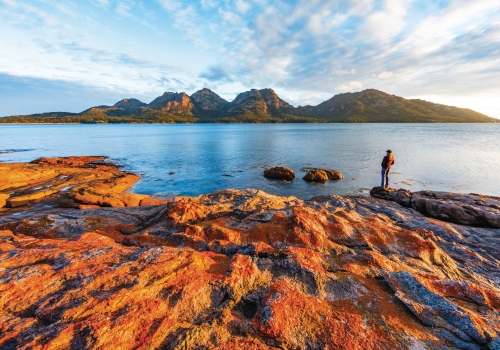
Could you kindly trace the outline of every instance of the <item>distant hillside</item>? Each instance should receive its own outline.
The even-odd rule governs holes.
[[[329,123],[333,122],[352,123],[480,123],[497,122],[497,120],[472,110],[438,104],[416,99],[410,100],[373,89],[368,89],[360,92],[339,94],[316,106],[300,106],[296,108],[280,98],[272,89],[252,90],[240,94],[230,103],[209,89],[203,89],[189,96],[185,93],[166,92],[148,104],[135,99],[124,99],[111,106],[99,106],[90,108],[80,113],[69,113],[59,112],[14,116],[0,118],[0,123],[196,123],[271,123],[298,122]]]

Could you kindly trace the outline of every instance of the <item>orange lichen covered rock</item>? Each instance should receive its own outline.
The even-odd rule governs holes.
[[[147,349],[498,349],[500,335],[500,237],[496,229],[464,226],[427,218],[414,210],[377,198],[328,196],[305,201],[292,197],[281,197],[254,190],[227,190],[195,197],[178,197],[166,204],[125,207],[125,203],[146,203],[151,199],[120,192],[110,197],[122,201],[124,207],[106,208],[89,204],[80,204],[83,209],[29,205],[24,209],[3,209],[0,218],[0,348]],[[93,195],[110,195],[104,189],[114,174],[98,185]],[[82,187],[84,196],[92,191]]]
[[[79,207],[86,208],[90,205],[97,206],[118,207],[165,204],[167,201],[151,198],[146,195],[123,193],[141,178],[137,175],[123,172],[114,164],[105,162],[106,157],[82,157],[41,158],[29,163],[13,163],[0,167],[0,208],[6,207],[15,208],[35,204],[43,200],[52,206]]]
[[[6,204],[7,202],[6,201],[9,197],[10,195],[9,194],[1,193],[0,194],[0,208],[3,208]]]

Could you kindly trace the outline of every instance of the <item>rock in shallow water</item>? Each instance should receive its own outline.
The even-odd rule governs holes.
[[[264,177],[272,179],[277,179],[290,181],[294,179],[295,175],[294,170],[286,167],[274,167],[272,168],[264,171]]]
[[[329,180],[333,180],[342,179],[345,177],[339,172],[334,170],[322,169],[312,169],[314,170],[309,170],[307,174],[303,177],[304,180],[314,182],[325,182]]]

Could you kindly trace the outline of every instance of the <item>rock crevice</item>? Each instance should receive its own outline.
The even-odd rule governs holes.
[[[417,195],[402,191],[385,191],[377,195],[400,200],[383,200],[367,197],[323,196],[306,201],[291,197],[275,196],[255,189],[221,191],[196,197],[177,197],[165,204],[106,208],[102,202],[90,208],[75,202],[67,191],[58,191],[20,207],[0,208],[0,348],[48,348],[195,349],[210,348],[233,349],[413,349],[497,349],[500,337],[500,239],[498,229],[455,224],[447,217],[447,221],[426,217],[413,208],[414,199],[421,198],[429,215],[442,205],[427,201],[454,201],[454,205],[481,209],[493,216],[497,199],[488,196],[432,193]],[[103,159],[86,160],[65,158],[24,165],[4,164],[14,174],[0,192],[10,196],[25,195],[41,184],[60,186],[62,181],[73,181],[73,187],[121,200],[128,183],[114,165],[101,163]],[[82,183],[74,178],[91,175],[95,177]]]

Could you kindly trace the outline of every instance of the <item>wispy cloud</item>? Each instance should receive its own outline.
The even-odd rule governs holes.
[[[141,9],[136,1],[121,2],[117,7],[112,7],[96,16],[92,8],[82,8],[78,2],[67,2],[61,7],[42,0],[38,0],[37,4],[15,4],[5,10],[0,7],[0,31],[10,33],[9,37],[0,37],[0,45],[11,48],[0,57],[0,73],[16,76],[63,81],[131,93],[155,95],[161,93],[161,89],[167,87],[171,89],[182,90],[192,82],[198,82],[197,74],[188,68],[162,60],[163,49],[153,51],[146,44],[138,51],[137,38],[120,34],[104,24],[101,18],[107,19],[115,13],[121,17],[133,18],[135,23],[142,21],[136,14],[145,15],[147,9]],[[147,27],[152,36],[162,35],[158,31],[152,31]],[[144,48],[154,55],[143,55]],[[168,85],[162,78],[168,77]],[[99,5],[112,5],[107,2]],[[113,21],[106,21],[110,26]]]
[[[363,87],[363,83],[359,81],[350,81],[352,82],[342,84],[338,86],[337,85],[337,89],[343,92],[345,92],[360,91]]]
[[[223,67],[219,66],[210,66],[212,67],[208,67],[206,71],[205,71],[200,74],[200,78],[203,78],[215,83],[227,82],[231,82],[232,80],[230,76],[228,74],[224,69]]]
[[[111,5],[110,0],[90,0],[92,3],[103,8],[107,8]]]
[[[382,79],[385,79],[390,78],[394,76],[394,73],[392,72],[382,71],[384,72],[379,73],[377,76]]]
[[[0,0],[0,4],[1,3],[9,7],[15,7],[17,6],[15,1],[13,0]]]
[[[201,4],[204,9],[206,9],[213,8],[217,6],[218,2],[217,0],[201,0]]]
[[[175,26],[186,39],[191,41],[196,45],[204,48],[208,48],[207,44],[203,39],[203,33],[200,27],[203,23],[203,19],[199,17],[198,13],[194,5],[190,4],[190,2],[185,3],[179,0],[157,0],[163,8],[170,16],[173,20]]]
[[[247,13],[250,9],[251,7],[249,3],[243,0],[237,0],[235,5],[238,12],[242,13],[243,14]]]
[[[50,14],[46,11],[34,6],[24,3],[20,4],[9,0],[1,0],[7,7],[9,13],[3,12],[4,16],[2,16],[4,20],[9,21],[19,27],[24,28],[33,28],[48,27],[56,25],[58,21],[55,16]],[[3,14],[0,11],[0,16]]]
[[[131,9],[136,5],[135,1],[129,0],[123,0],[118,2],[115,9],[118,14],[124,17],[132,18],[136,18],[134,17],[136,16],[131,13]]]

